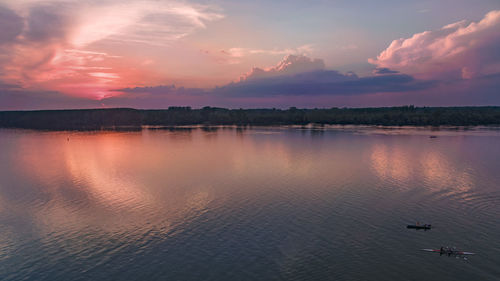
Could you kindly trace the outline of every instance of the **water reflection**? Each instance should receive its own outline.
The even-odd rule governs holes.
[[[377,144],[372,147],[371,157],[371,165],[373,169],[381,180],[386,180],[391,179],[397,182],[407,182],[410,178],[411,171],[412,167],[411,162],[412,161],[416,160],[411,158],[411,156],[406,153],[399,147],[394,147],[390,148],[385,144]]]
[[[143,187],[139,182],[133,170],[123,174],[123,169],[126,169],[127,163],[132,161],[137,161],[132,154],[128,153],[127,148],[130,145],[123,142],[123,137],[118,134],[111,133],[98,135],[97,140],[90,142],[81,138],[73,138],[71,142],[67,142],[62,148],[66,172],[71,178],[72,183],[76,186],[85,188],[89,195],[98,200],[114,206],[131,207],[138,205],[145,205],[151,200]],[[48,181],[47,185],[51,185]]]
[[[37,224],[37,236],[43,236],[55,232],[63,232],[70,236],[87,232],[89,228],[103,231],[112,235],[134,231],[139,238],[153,222],[165,234],[172,230],[171,224],[188,220],[206,207],[213,198],[212,190],[209,184],[197,185],[186,189],[180,184],[184,179],[176,180],[176,176],[193,172],[189,170],[175,175],[169,173],[179,165],[178,170],[187,169],[186,164],[199,157],[195,155],[191,158],[182,152],[186,139],[174,134],[165,136],[166,139],[151,139],[149,134],[109,133],[88,134],[73,134],[68,142],[64,134],[40,135],[35,147],[33,141],[20,139],[17,150],[26,152],[17,160],[16,166],[23,168],[15,172],[23,173],[21,179],[29,179],[34,192],[38,192],[37,198],[45,198],[43,202],[37,205],[27,206],[33,222]],[[5,200],[0,195],[0,202]]]
[[[481,233],[497,233],[499,179],[494,170],[480,169],[485,162],[490,166],[499,165],[499,157],[491,157],[491,147],[499,137],[486,136],[463,138],[446,135],[431,140],[422,130],[416,136],[397,128],[399,134],[360,134],[354,130],[330,129],[326,126],[317,128],[192,127],[181,130],[148,129],[137,132],[72,133],[62,132],[43,133],[20,131],[0,131],[0,226],[0,280],[58,280],[42,276],[60,276],[59,280],[90,279],[123,279],[140,280],[146,271],[158,274],[153,279],[199,280],[201,276],[214,276],[214,280],[268,280],[315,276],[319,280],[330,278],[334,272],[343,280],[349,272],[358,272],[366,280],[382,265],[403,276],[413,269],[404,263],[426,265],[426,260],[417,256],[394,257],[393,253],[429,242],[422,236],[409,237],[400,227],[409,218],[426,215],[443,224],[451,220],[455,223],[442,228],[447,239],[487,243]],[[499,259],[482,263],[484,272],[492,272],[490,266]],[[454,235],[455,224],[468,231]],[[425,267],[433,274],[442,273],[437,268]],[[476,216],[482,219],[471,224]]]
[[[423,168],[423,175],[428,184],[429,190],[438,191],[447,190],[447,196],[460,194],[464,195],[472,189],[475,185],[471,174],[477,173],[473,167],[463,167],[464,163],[456,162],[451,162],[453,159],[448,159],[441,153],[437,151],[430,151],[432,152],[425,153],[420,160]]]
[[[477,173],[473,166],[461,162],[453,157],[457,155],[443,153],[444,142],[437,148],[433,146],[426,146],[422,147],[421,143],[409,140],[403,148],[400,144],[391,145],[386,143],[378,143],[372,146],[370,155],[371,167],[375,173],[381,180],[388,181],[398,184],[411,182],[417,178],[422,179],[425,183],[426,188],[433,192],[441,192],[446,191],[448,195],[458,193],[468,192],[475,185],[474,180],[470,175]],[[407,187],[407,185],[400,185],[401,189]]]
[[[451,165],[440,152],[436,151],[429,151],[422,154],[419,160],[421,163],[424,178],[429,182],[429,186],[438,189],[448,186],[449,182],[452,180],[451,176],[455,174],[454,169]]]

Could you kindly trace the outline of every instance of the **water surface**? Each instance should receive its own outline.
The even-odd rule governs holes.
[[[493,128],[449,129],[358,127],[334,127],[235,128],[231,127],[166,129],[134,132],[45,132],[0,129],[0,280],[319,280],[500,280],[500,130]],[[478,253],[467,261],[421,252],[420,248],[437,248],[447,245]],[[432,231],[407,230],[405,225],[416,221],[434,224]]]

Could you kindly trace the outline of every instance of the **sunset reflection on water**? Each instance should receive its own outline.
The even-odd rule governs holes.
[[[448,195],[454,193],[466,192],[474,186],[474,180],[470,175],[475,173],[473,166],[465,164],[455,160],[453,155],[447,155],[441,151],[441,147],[437,148],[431,146],[424,149],[414,140],[413,145],[402,147],[398,144],[392,145],[381,143],[372,146],[370,157],[372,171],[382,180],[395,183],[406,183],[413,181],[417,178],[424,181],[426,187],[433,192],[441,192],[446,191]],[[403,189],[409,186],[405,184],[399,186]],[[420,140],[428,141],[425,138]]]
[[[397,147],[390,149],[384,144],[377,144],[372,148],[371,159],[371,165],[377,176],[383,180],[392,179],[399,182],[403,182],[408,181],[411,173],[410,169],[412,169],[411,161],[410,156],[404,153],[401,149]]]
[[[444,225],[451,220],[463,228],[453,230],[455,224],[440,229],[455,241],[475,241],[475,248],[485,252],[484,235],[495,230],[500,195],[494,184],[500,180],[492,168],[499,164],[494,144],[500,138],[490,131],[487,135],[461,137],[459,132],[445,133],[431,140],[421,129],[417,134],[401,129],[384,134],[379,128],[371,133],[367,128],[297,128],[275,127],[251,128],[219,127],[148,129],[137,132],[42,132],[7,130],[0,131],[0,225],[0,272],[10,272],[11,280],[20,280],[30,274],[22,268],[45,272],[48,264],[65,264],[56,270],[67,279],[78,279],[77,274],[93,279],[107,278],[110,270],[123,278],[143,272],[143,268],[174,278],[198,280],[191,267],[206,274],[222,261],[236,274],[254,266],[270,266],[285,277],[301,264],[324,260],[339,270],[359,270],[359,261],[375,260],[374,249],[381,249],[391,270],[403,274],[409,269],[389,254],[401,247],[411,248],[416,246],[406,241],[409,232],[400,233],[405,224],[419,218],[431,218],[433,223]],[[412,237],[422,244],[432,243],[427,236]],[[414,262],[426,263],[420,256],[406,256]],[[374,269],[366,261],[364,272]],[[492,271],[487,262],[483,270]],[[24,262],[20,256],[30,256]],[[466,226],[476,219],[475,225]]]

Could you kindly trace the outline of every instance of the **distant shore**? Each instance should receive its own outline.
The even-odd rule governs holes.
[[[470,107],[424,107],[402,106],[400,107],[360,108],[299,109],[294,107],[285,110],[279,109],[229,109],[213,107],[206,107],[199,109],[193,109],[189,107],[172,107],[162,110],[143,110],[127,108],[63,110],[15,111],[0,111],[0,128],[16,128],[46,130],[93,130],[129,128],[135,128],[139,129],[143,126],[173,126],[196,125],[235,125],[242,126],[253,125],[257,126],[274,125],[294,125],[317,124],[407,126],[461,126],[500,125],[500,106]]]

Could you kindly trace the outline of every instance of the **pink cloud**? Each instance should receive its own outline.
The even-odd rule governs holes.
[[[325,70],[325,62],[321,59],[313,59],[308,57],[304,55],[286,55],[276,66],[264,69],[255,67],[248,73],[241,77],[241,80],[248,80],[266,78],[279,76],[286,75],[291,75],[308,72],[321,70]]]
[[[100,99],[121,94],[110,89],[134,86],[144,80],[145,76],[151,73],[145,65],[138,63],[133,55],[124,57],[116,56],[99,50],[98,42],[119,45],[135,44],[164,46],[197,30],[206,28],[206,23],[223,17],[208,6],[191,4],[180,1],[161,2],[150,0],[134,0],[126,2],[115,0],[104,1],[92,0],[88,1],[68,0],[41,0],[37,1],[18,0],[7,2],[7,5],[0,4],[0,26],[6,28],[0,28],[0,83],[16,84],[27,90],[46,91],[59,91],[65,94],[92,99]]]
[[[252,55],[293,55],[310,55],[313,51],[313,44],[307,44],[294,48],[276,49],[261,49],[239,48],[231,48],[227,50],[221,50],[220,52],[226,55],[233,57],[239,58]]]
[[[382,68],[388,68],[410,74],[422,78],[456,78],[469,79],[477,76],[500,73],[500,21],[500,10],[490,12],[478,22],[472,22],[462,21],[447,25],[437,30],[418,33],[409,38],[394,40],[387,49],[380,53],[377,58],[368,61]]]

